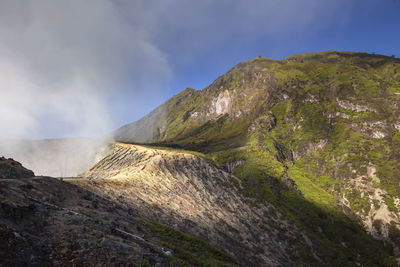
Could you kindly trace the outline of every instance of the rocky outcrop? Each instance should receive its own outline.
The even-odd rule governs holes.
[[[228,90],[226,90],[219,93],[218,97],[213,100],[210,108],[210,112],[215,114],[217,116],[227,113],[229,113],[231,110],[232,100],[230,96],[230,94]]]
[[[303,245],[312,251],[312,244],[306,242],[304,233],[288,222],[273,206],[266,204],[256,204],[248,205],[254,201],[244,199],[233,185],[241,183],[234,176],[208,163],[203,159],[191,154],[124,144],[115,143],[110,154],[89,170],[81,175],[82,179],[73,181],[97,193],[109,196],[114,200],[137,209],[142,216],[153,218],[164,223],[197,235],[226,250],[244,266],[249,264],[264,265],[301,265],[301,261],[297,257],[296,246]]]
[[[225,164],[225,170],[230,173],[234,173],[235,169],[241,165],[243,162],[244,164],[244,160],[240,160],[231,162]]]
[[[324,139],[322,139],[317,142],[309,142],[305,144],[296,151],[292,151],[292,155],[294,160],[297,160],[305,156],[311,155],[313,151],[318,151],[324,148],[325,145],[327,144],[328,140]]]
[[[342,205],[347,207],[355,213],[362,223],[365,229],[375,237],[375,238],[388,241],[394,238],[391,235],[390,230],[400,232],[400,216],[399,212],[400,208],[400,204],[397,197],[394,198],[393,203],[389,203],[391,198],[386,190],[379,188],[381,181],[376,172],[376,168],[371,163],[365,167],[367,171],[364,175],[358,175],[355,179],[349,180],[347,184],[339,191],[344,192],[338,196]],[[400,255],[399,250],[397,248],[396,253],[399,258]],[[354,168],[353,173],[357,175],[357,172]],[[388,204],[392,204],[390,208]],[[398,244],[394,244],[394,246],[398,246]]]
[[[0,178],[6,179],[19,178],[29,178],[34,176],[34,174],[32,171],[25,168],[18,162],[12,159],[11,158],[7,159],[4,157],[0,157]]]
[[[367,111],[372,112],[376,112],[376,110],[375,109],[368,106],[367,105],[357,104],[347,101],[336,99],[336,101],[339,106],[340,107],[347,110],[351,110],[357,112],[362,112]]]

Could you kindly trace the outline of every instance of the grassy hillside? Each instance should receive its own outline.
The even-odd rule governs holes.
[[[133,133],[146,124],[152,133],[152,138],[145,143],[193,150],[204,153],[205,157],[219,166],[228,169],[241,179],[243,185],[242,193],[260,201],[272,202],[295,223],[307,231],[316,247],[319,256],[325,263],[351,265],[356,262],[370,266],[394,265],[393,246],[399,246],[400,170],[400,120],[399,116],[400,86],[400,59],[361,53],[328,51],[328,52],[297,55],[281,60],[271,60],[260,57],[239,64],[202,91],[187,89],[166,102],[153,113],[164,116],[153,116],[152,120],[144,119],[117,131],[118,141],[140,142]],[[305,258],[313,259],[306,251],[299,248]],[[370,236],[389,241],[384,243],[374,239]]]

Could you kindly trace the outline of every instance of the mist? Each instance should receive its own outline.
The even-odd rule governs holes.
[[[107,141],[102,139],[86,138],[65,138],[61,139],[27,140],[6,141],[0,142],[0,150],[3,156],[15,159],[22,163],[24,167],[34,171],[36,176],[69,177],[75,177],[87,170],[96,163],[106,156],[108,150]]]

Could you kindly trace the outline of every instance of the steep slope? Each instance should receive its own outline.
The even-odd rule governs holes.
[[[395,247],[400,245],[399,217],[400,198],[400,119],[399,115],[400,87],[400,59],[362,53],[328,51],[328,52],[297,55],[281,60],[272,60],[259,57],[239,64],[203,90],[186,89],[169,100],[142,120],[123,127],[115,132],[118,141],[134,143],[148,143],[200,151],[215,164],[230,170],[242,181],[243,187],[240,191],[246,196],[256,198],[262,203],[268,202],[273,204],[323,245],[328,247],[334,243],[347,242],[351,239],[340,231],[335,232],[325,217],[332,217],[339,222],[347,222],[347,217],[360,224],[377,239],[389,240]],[[146,128],[148,139],[137,139],[141,128]],[[360,247],[363,238],[356,236],[355,247]],[[330,252],[326,251],[327,257],[336,258]],[[307,215],[298,211],[308,209]],[[333,231],[337,238],[329,238]]]
[[[245,133],[252,122],[262,114],[269,111],[277,104],[291,102],[294,106],[293,115],[300,111],[297,122],[302,114],[303,120],[308,110],[314,106],[320,106],[321,115],[319,128],[314,130],[323,130],[330,121],[356,117],[352,129],[374,138],[392,135],[392,129],[400,128],[396,104],[400,96],[399,82],[400,78],[399,69],[400,60],[382,56],[345,52],[326,52],[291,56],[283,60],[270,60],[261,57],[239,64],[201,91],[188,88],[172,98],[139,121],[123,126],[115,132],[116,140],[135,143],[150,143],[163,142],[183,145],[189,147],[204,146],[217,140],[234,137]],[[215,132],[211,130],[219,127],[227,131]],[[388,119],[391,115],[390,121],[378,123],[381,119]],[[363,126],[363,122],[371,122],[375,123]],[[327,131],[321,131],[321,135]]]
[[[204,241],[187,234],[138,216],[132,207],[128,208],[113,201],[108,197],[102,197],[80,187],[64,181],[49,177],[31,177],[23,178],[17,174],[5,179],[0,179],[0,266],[146,266],[151,265],[172,266],[203,265],[224,266],[235,265],[234,259],[225,252],[212,246]],[[172,251],[164,247],[160,240],[167,240],[174,250]],[[19,163],[8,160],[15,168],[22,169]],[[0,164],[0,173],[5,165]],[[185,254],[177,253],[184,250]]]
[[[302,265],[297,246],[301,246],[313,253],[312,245],[307,237],[296,227],[292,225],[271,205],[259,205],[243,198],[233,184],[239,184],[237,178],[220,169],[215,167],[196,155],[117,143],[110,148],[110,154],[81,176],[86,179],[73,180],[77,185],[85,187],[97,193],[112,197],[111,199],[124,204],[139,211],[140,216],[151,218],[183,230],[205,239],[229,252],[243,267],[250,264],[263,265]],[[319,262],[316,255],[314,261]]]

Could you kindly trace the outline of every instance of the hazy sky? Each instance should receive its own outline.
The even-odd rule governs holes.
[[[178,0],[0,0],[0,138],[42,138],[72,136],[98,136],[141,117],[170,97],[187,87],[201,89],[241,61],[260,56],[278,59],[297,53],[329,50],[374,52],[380,54],[400,56],[400,0],[204,0],[200,1]]]

